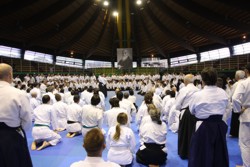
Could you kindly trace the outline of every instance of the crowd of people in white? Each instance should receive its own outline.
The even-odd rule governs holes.
[[[24,91],[28,94],[33,111],[32,115],[34,123],[32,134],[34,140],[31,147],[32,150],[40,150],[51,145],[54,146],[61,140],[60,131],[67,130],[67,137],[73,137],[80,134],[84,135],[90,130],[94,128],[100,128],[106,136],[107,147],[109,150],[107,159],[121,165],[128,165],[132,163],[136,143],[134,133],[130,128],[130,124],[135,121],[138,126],[141,146],[136,155],[136,160],[144,165],[165,163],[167,154],[166,141],[167,128],[177,134],[179,127],[179,121],[183,114],[182,109],[188,107],[192,93],[202,89],[201,75],[169,74],[167,73],[162,76],[158,74],[153,75],[145,74],[139,75],[135,74],[117,75],[107,76],[103,75],[98,78],[94,75],[90,76],[86,75],[35,75],[27,75],[22,79],[18,76],[15,77],[12,84],[15,87]],[[223,114],[223,119],[226,123],[231,116],[232,111],[231,102],[231,98],[236,88],[237,82],[234,84],[233,79],[228,78],[224,88],[218,81],[217,86],[223,87],[228,96],[228,102],[227,111]],[[105,85],[108,90],[115,90],[116,96],[109,98],[110,109],[106,111],[105,96],[99,89],[99,82]],[[236,81],[245,78],[245,72],[240,70],[236,72]],[[143,102],[138,105],[134,92],[144,96]],[[151,148],[159,151],[154,154],[146,148]],[[107,133],[103,128],[103,123],[109,127]]]

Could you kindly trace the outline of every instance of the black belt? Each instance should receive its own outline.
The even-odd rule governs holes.
[[[165,144],[161,144],[151,143],[144,143],[145,146],[150,149],[161,149],[165,147]]]
[[[189,106],[185,108],[181,108],[180,111],[189,109]]]
[[[67,120],[67,124],[71,124],[78,123],[77,121],[73,121]]]
[[[218,122],[222,120],[223,115],[210,115],[208,118],[204,119],[196,118],[198,122],[199,121],[203,121],[214,122]]]
[[[13,130],[20,130],[21,128],[21,126],[17,127],[10,127],[3,122],[0,122],[0,129],[4,129]]]

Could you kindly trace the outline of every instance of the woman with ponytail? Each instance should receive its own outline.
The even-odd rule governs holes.
[[[159,110],[156,108],[152,106],[150,106],[148,112],[149,115],[144,117],[142,121],[142,123],[139,130],[140,141],[141,145],[139,149],[136,154],[136,160],[137,162],[147,166],[155,166],[164,165],[166,162],[167,153],[166,142],[167,128],[166,124],[162,122],[160,118],[161,114]]]
[[[132,165],[133,157],[134,150],[136,145],[135,138],[134,134],[132,130],[126,126],[128,122],[128,117],[126,113],[120,113],[117,117],[117,125],[110,128],[107,135],[106,143],[108,151],[108,153],[107,157],[109,161],[117,163],[121,165],[121,166],[128,167]]]

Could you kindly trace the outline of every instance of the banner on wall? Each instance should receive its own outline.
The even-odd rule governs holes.
[[[132,69],[133,61],[132,52],[132,48],[117,48],[117,65],[118,69]]]

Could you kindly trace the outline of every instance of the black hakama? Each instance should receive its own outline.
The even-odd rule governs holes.
[[[106,99],[107,96],[107,89],[106,85],[102,84],[104,83],[99,82],[99,89],[104,95]]]
[[[166,146],[164,145],[160,145],[153,143],[144,143],[144,144],[146,148],[145,148],[142,150],[139,149],[136,154],[136,161],[141,164],[148,166],[149,164],[156,165],[162,165],[166,163],[167,157],[167,153],[165,153],[162,149]]]
[[[188,167],[228,167],[229,165],[228,153],[226,141],[227,126],[223,120],[222,122],[222,115],[213,115],[208,118],[209,119],[202,120],[203,122],[195,133],[193,134],[191,142]]]
[[[189,108],[184,108],[186,109],[181,110],[181,112],[185,112],[184,113],[181,120],[180,118],[178,134],[178,155],[183,159],[187,159],[189,154],[189,150],[190,146],[191,138],[192,135],[195,130],[196,119],[194,115],[191,114]]]
[[[32,163],[26,139],[25,132],[20,128],[12,128],[8,126],[4,123],[0,123],[0,166],[3,167],[33,167]]]
[[[230,126],[230,132],[229,134],[233,137],[238,137],[239,135],[239,123],[240,125],[239,118],[240,114],[238,113],[236,113],[232,112],[232,114]]]

